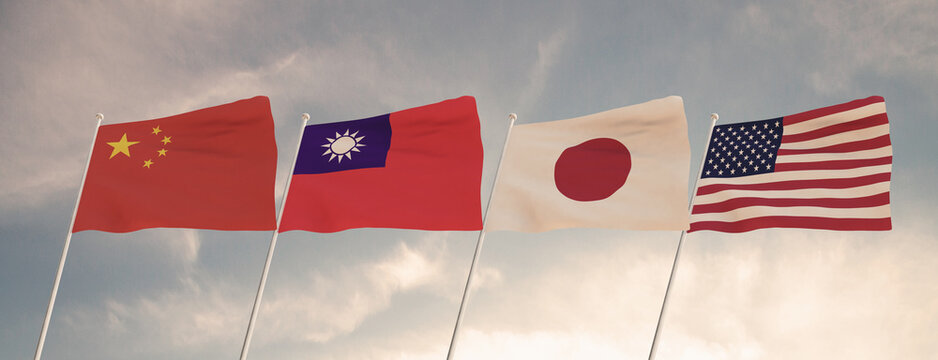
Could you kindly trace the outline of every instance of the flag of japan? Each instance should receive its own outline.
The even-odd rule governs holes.
[[[689,148],[683,102],[680,97],[672,96],[636,105],[611,110],[591,115],[564,120],[518,125],[513,128],[506,148],[485,226],[488,231],[505,230],[539,232],[562,228],[582,227],[639,230],[680,230],[688,228],[687,197],[689,162]]]
[[[480,193],[483,151],[475,99],[469,96],[363,119],[309,125],[304,129],[279,228],[280,232],[295,230],[332,232],[364,227],[459,231],[479,230],[482,226]]]

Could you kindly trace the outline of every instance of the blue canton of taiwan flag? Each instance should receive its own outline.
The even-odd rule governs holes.
[[[357,120],[334,123],[308,125],[303,133],[300,148],[305,149],[322,149],[321,153],[314,151],[306,151],[298,153],[294,174],[315,174],[346,170],[367,168],[384,167],[391,140],[391,128],[388,114],[380,116]]]

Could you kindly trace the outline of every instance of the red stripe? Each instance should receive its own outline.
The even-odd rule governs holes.
[[[831,230],[852,231],[882,231],[891,229],[891,218],[875,218],[871,219],[857,218],[833,218],[789,216],[771,216],[747,219],[735,222],[705,221],[691,223],[688,232],[707,230],[731,233],[738,233],[767,228],[797,228]]]
[[[701,205],[695,205],[691,214],[717,213],[730,211],[741,208],[753,206],[768,206],[779,207],[808,206],[830,208],[859,208],[872,207],[886,205],[890,203],[889,192],[858,198],[812,198],[808,199],[786,198],[775,199],[771,198],[745,197],[736,198],[717,203]]]
[[[792,115],[786,116],[783,119],[783,125],[786,126],[821,117],[862,107],[874,103],[884,102],[884,98],[880,96],[872,96],[864,99],[860,99],[841,104],[808,111]]]
[[[863,186],[882,182],[890,180],[891,173],[887,172],[851,178],[818,179],[806,180],[791,180],[774,182],[747,184],[715,184],[699,187],[697,193],[698,196],[706,195],[726,190],[794,190],[814,188],[833,189],[842,189]]]
[[[859,119],[828,126],[803,133],[788,135],[783,135],[782,140],[783,143],[789,143],[798,142],[816,139],[836,134],[857,130],[868,128],[885,124],[888,124],[888,118],[886,113],[882,113]]]
[[[815,153],[842,153],[860,151],[880,148],[890,146],[891,142],[888,133],[875,138],[838,144],[819,148],[807,149],[779,149],[777,155],[817,154]]]
[[[892,164],[892,156],[880,157],[882,158],[847,160],[836,160],[816,162],[784,163],[776,163],[776,172],[787,171],[810,170],[837,170],[858,168],[888,164]]]

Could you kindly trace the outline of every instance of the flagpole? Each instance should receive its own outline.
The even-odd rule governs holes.
[[[479,235],[472,260],[457,316],[453,333],[447,355],[447,360],[452,360],[458,336],[459,328],[462,322],[464,311],[469,295],[470,288],[474,277],[474,270],[479,261],[486,231],[485,228],[488,211],[491,201],[496,189],[498,176],[501,169],[503,159],[509,143],[512,128],[517,117],[516,113],[510,113],[509,118],[510,122],[502,152],[499,160],[499,164],[496,170],[495,177],[489,199],[486,205],[486,210],[483,219],[483,227]]]
[[[654,360],[656,355],[658,341],[663,320],[669,299],[669,295],[674,279],[684,241],[688,232],[684,229],[681,234],[674,258],[671,271],[668,282],[662,305],[659,315],[649,355],[649,360]],[[694,184],[694,188],[688,208],[689,214],[692,210],[697,189],[698,183],[702,174],[706,156],[706,150],[709,146],[712,139],[713,129],[719,117],[717,113],[712,113],[710,117],[712,121],[705,146],[705,150],[701,162],[699,172]]]
[[[240,356],[240,360],[246,360],[249,349],[254,327],[265,287],[270,265],[274,252],[279,233],[279,221],[283,213],[292,177],[292,173],[295,168],[298,153],[306,127],[310,118],[309,113],[302,113],[303,122],[292,164],[287,179],[281,204],[277,218],[278,220],[278,228],[275,229],[270,242],[268,251],[251,314],[243,345]]]
[[[76,216],[89,165],[98,133],[98,130],[104,117],[102,113],[97,113],[96,116],[97,121],[91,147],[89,150],[85,168],[83,172],[77,198],[68,230],[59,264],[56,273],[50,298],[44,320],[41,329],[40,335],[34,357],[35,360],[40,360],[47,332],[54,306],[62,274],[66,260],[69,248]]]

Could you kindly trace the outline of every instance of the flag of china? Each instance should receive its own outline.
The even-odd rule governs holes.
[[[160,119],[112,124],[99,127],[72,231],[97,230],[111,232],[126,232],[158,227],[228,230],[275,230],[275,209],[274,188],[277,156],[273,123],[268,97],[259,96],[253,98]]]

